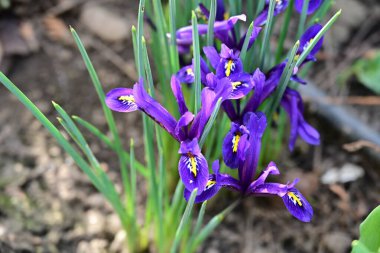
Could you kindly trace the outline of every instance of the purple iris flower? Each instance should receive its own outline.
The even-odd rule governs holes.
[[[233,16],[226,20],[222,21],[216,21],[214,24],[214,34],[218,39],[223,38],[233,29],[238,20],[246,21],[246,16],[243,14],[239,15]],[[176,39],[179,53],[188,53],[191,45],[192,45],[192,26],[187,26],[179,29],[176,33]],[[203,35],[207,34],[208,24],[198,24],[198,31],[199,35]]]
[[[298,91],[294,90],[290,88],[287,88],[281,102],[282,107],[284,108],[288,115],[290,120],[291,128],[289,140],[289,149],[292,151],[294,148],[296,140],[298,135],[307,143],[313,145],[320,145],[320,136],[317,130],[310,125],[306,122],[303,116],[304,108],[302,99]]]
[[[211,198],[222,188],[229,188],[240,193],[244,196],[278,196],[282,198],[286,207],[292,215],[303,222],[307,222],[311,221],[313,214],[313,210],[311,206],[301,193],[294,187],[298,180],[296,180],[292,183],[285,184],[275,183],[267,183],[266,180],[269,175],[276,175],[280,174],[275,162],[271,162],[264,171],[260,174],[258,178],[254,180],[255,175],[261,148],[261,139],[266,127],[266,119],[263,113],[259,112],[257,113],[247,113],[244,118],[244,124],[249,132],[246,136],[245,144],[241,151],[242,152],[238,157],[238,164],[239,180],[227,174],[223,174],[219,173],[219,162],[215,161],[212,166],[214,173],[209,176],[206,186],[203,192],[195,198],[195,202],[202,202]],[[189,199],[191,192],[186,189],[184,195],[187,200]]]
[[[323,1],[324,0],[309,0],[309,2],[307,14],[309,15],[315,12],[319,7]],[[297,12],[302,13],[303,3],[306,1],[304,0],[295,0],[295,8]]]
[[[225,10],[224,1],[222,0],[217,0],[217,4],[215,20],[218,21],[222,21],[227,19],[228,15],[228,14]],[[210,19],[209,18],[210,13],[208,9],[207,9],[202,2],[201,4],[200,2],[199,7],[206,20]]]
[[[269,10],[269,6],[270,0],[266,0],[266,2],[264,8],[260,14],[257,17],[254,22],[256,26],[262,26],[266,24],[268,18]],[[288,0],[275,0],[275,6],[273,16],[276,16],[280,14],[286,10],[288,6],[289,2]]]
[[[300,46],[297,52],[298,56],[302,54],[320,31],[323,27],[321,24],[316,23],[307,29],[301,37],[300,40]],[[316,55],[321,48],[323,43],[324,37],[322,37],[317,43],[311,51],[303,63],[305,63],[309,61],[316,61],[315,55]]]
[[[268,17],[270,0],[266,0],[266,3],[263,10],[254,21],[256,26],[262,26],[266,24]],[[276,16],[284,12],[287,8],[289,4],[289,0],[275,0],[275,5],[274,12],[273,16]],[[309,15],[315,12],[320,6],[323,0],[309,0],[309,2],[307,14]],[[302,13],[302,8],[304,1],[305,0],[295,0],[295,6],[294,6],[297,12]]]
[[[137,110],[142,111],[151,118],[170,134],[176,140],[180,143],[179,155],[181,154],[178,167],[180,176],[185,186],[190,191],[198,187],[199,194],[205,189],[209,175],[207,162],[198,145],[198,140],[202,135],[204,128],[212,113],[219,99],[227,99],[232,91],[232,85],[229,79],[225,78],[218,80],[214,91],[207,87],[202,90],[201,98],[202,100],[202,106],[196,116],[189,112],[184,99],[180,82],[174,75],[171,81],[171,87],[178,104],[179,111],[181,116],[178,121],[157,101],[148,94],[145,89],[142,80],[138,83],[134,85],[133,89],[123,88],[117,88],[110,91],[106,97],[106,104],[111,109],[120,112],[129,112]]]

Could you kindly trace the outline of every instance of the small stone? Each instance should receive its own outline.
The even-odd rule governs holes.
[[[325,235],[324,236],[322,240],[327,252],[347,252],[351,244],[351,238],[345,233],[338,231],[334,231],[336,232],[331,232]]]
[[[88,233],[92,235],[99,234],[103,233],[105,226],[105,219],[103,215],[103,214],[98,211],[94,210],[89,210],[86,214],[86,229]]]
[[[116,42],[125,39],[129,38],[130,34],[130,27],[127,19],[120,16],[101,5],[95,4],[87,4],[82,8],[82,12],[80,18],[81,21],[89,30],[102,39],[109,42]]]

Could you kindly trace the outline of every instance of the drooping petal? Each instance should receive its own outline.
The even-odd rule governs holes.
[[[245,96],[251,91],[254,86],[254,82],[250,75],[246,73],[237,73],[239,74],[234,74],[230,76],[230,78],[232,86],[232,91],[228,98],[229,99],[239,99]]]
[[[158,102],[151,97],[145,90],[141,79],[140,82],[134,85],[133,92],[134,98],[135,96],[135,101],[140,110],[147,114],[151,118],[163,128],[177,140],[179,141],[179,137],[175,135],[175,130],[177,122],[173,116]]]
[[[217,194],[221,187],[221,185],[217,183],[215,174],[211,174],[208,179],[206,185],[204,189],[195,199],[195,203],[198,203],[203,202],[209,199],[210,199]],[[191,195],[191,191],[190,191],[186,188],[184,191],[184,196],[186,200],[187,201],[188,201]]]
[[[188,65],[184,67],[183,67],[177,72],[176,76],[180,82],[188,84],[190,84],[194,83],[194,74],[193,65]]]
[[[303,222],[310,222],[313,216],[313,209],[312,207],[303,195],[295,188],[292,188],[288,190],[288,191],[282,198],[285,205],[289,212],[296,218]]]
[[[185,114],[188,110],[182,90],[182,88],[179,80],[174,74],[171,79],[171,88],[176,99],[179,109],[179,111],[181,115]]]
[[[224,140],[222,148],[223,159],[226,165],[231,168],[237,168],[239,164],[240,159],[245,156],[245,147],[247,143],[248,131],[244,125],[241,126],[237,124],[232,122],[231,125],[231,130],[227,134]]]
[[[198,196],[202,193],[206,187],[209,178],[208,165],[205,157],[201,154],[197,139],[193,139],[192,141],[182,141],[180,147],[179,152],[181,156],[178,167],[181,179],[184,184],[186,189],[191,192],[196,188],[198,189]]]
[[[320,136],[317,130],[308,124],[305,120],[303,114],[304,109],[303,108],[303,104],[302,99],[299,93],[295,90],[287,88],[284,95],[283,99],[281,101],[281,105],[287,113],[290,120],[291,130],[289,138],[289,149],[292,151],[294,148],[296,140],[299,134],[303,140],[311,145],[320,145]]]
[[[107,105],[111,110],[119,112],[131,112],[139,109],[138,108],[138,107],[136,103],[135,104],[135,99],[133,94],[133,90],[128,88],[115,88],[107,93],[105,101]]]
[[[210,62],[212,67],[215,69],[216,69],[220,62],[220,57],[216,49],[212,46],[205,46],[207,47],[203,47],[203,51],[205,54],[207,58]]]
[[[322,2],[322,0],[309,0],[308,8],[307,13],[309,15],[315,12],[320,6]],[[304,0],[295,0],[295,10],[296,8],[297,12],[302,13],[303,5],[303,3],[306,1]]]

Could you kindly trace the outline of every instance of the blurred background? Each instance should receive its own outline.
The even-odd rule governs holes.
[[[285,144],[280,161],[284,181],[297,177],[302,179],[298,187],[310,201],[316,211],[312,223],[304,224],[292,218],[285,209],[280,199],[255,198],[244,201],[244,208],[236,209],[206,242],[201,252],[293,252],[349,252],[351,241],[358,237],[358,225],[370,211],[380,203],[380,2],[376,0],[336,0],[332,13],[343,8],[343,15],[327,34],[322,52],[318,56],[318,63],[313,65],[309,75],[310,85],[301,90],[307,105],[307,118],[321,133],[322,144],[317,147],[311,147],[300,141],[291,155]],[[103,130],[107,129],[99,102],[79,53],[68,29],[69,25],[75,28],[83,40],[106,91],[119,86],[131,87],[137,79],[134,63],[130,27],[136,25],[138,0],[49,0],[43,1],[21,0],[0,0],[0,68],[54,123],[56,115],[51,105],[52,99],[62,105],[69,114],[79,115]],[[115,214],[103,198],[45,130],[5,88],[0,86],[0,252],[81,252],[86,253],[109,252],[127,252],[123,248],[124,233]],[[137,156],[142,162],[143,154],[140,117],[138,113],[115,115],[125,141],[134,136]],[[113,154],[94,138],[88,135],[92,148],[113,180],[120,186],[120,180]],[[225,194],[211,204],[210,215],[221,209],[232,196]],[[141,185],[141,208],[143,208],[144,191]],[[146,26],[146,34],[149,39],[149,32]],[[288,41],[288,48],[294,42]],[[274,35],[272,43],[277,43]]]

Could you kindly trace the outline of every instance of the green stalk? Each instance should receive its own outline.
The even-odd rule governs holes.
[[[207,39],[207,46],[213,46],[214,44],[214,26],[216,14],[216,7],[217,3],[216,0],[211,0],[210,11],[209,19],[208,22]]]
[[[296,65],[296,67],[299,67],[303,61],[304,61],[311,51],[322,37],[327,31],[336,21],[341,14],[342,10],[339,10],[325,25],[314,38],[298,59]]]
[[[192,15],[192,27],[193,47],[194,68],[195,75],[194,80],[195,91],[195,95],[194,114],[198,114],[197,113],[201,105],[201,85],[200,64],[200,49],[199,42],[198,25],[197,18],[195,13],[193,10]]]
[[[247,31],[245,39],[243,45],[240,55],[240,58],[243,63],[244,61],[246,56],[249,43],[249,41],[253,31],[253,25],[254,25],[253,21],[252,21]]]
[[[186,208],[176,232],[172,247],[171,248],[170,253],[176,253],[180,243],[180,241],[184,232],[185,228],[189,221],[194,204],[196,196],[197,196],[197,189],[195,189],[191,194],[190,198],[187,204]]]
[[[85,128],[91,133],[98,138],[108,147],[116,151],[115,145],[111,142],[112,141],[96,127],[87,121],[79,117],[80,116],[72,116],[73,120],[80,125]],[[146,168],[139,162],[135,160],[134,164],[135,163],[136,170],[138,170],[140,174],[144,176],[144,177],[148,177],[148,173]],[[123,155],[125,158],[128,163],[130,154],[124,150],[123,151]]]
[[[297,35],[296,38],[299,39],[304,31],[305,29],[305,25],[308,13],[309,1],[311,0],[303,0],[303,4],[302,11],[298,27]]]
[[[171,34],[170,41],[170,51],[171,67],[172,73],[178,72],[179,68],[179,62],[177,46],[176,41],[176,0],[169,0],[170,18],[170,23],[169,21],[170,27],[170,36]]]
[[[268,52],[267,53],[267,49],[269,45],[270,33],[272,29],[273,19],[274,11],[276,3],[276,0],[270,0],[268,15],[267,23],[265,28],[264,35],[263,43],[261,49],[259,59],[260,65],[260,69],[263,69],[265,62],[265,56]]]
[[[275,60],[276,58],[276,63],[279,63],[282,57],[284,46],[285,41],[289,30],[289,26],[291,19],[293,11],[294,0],[290,0],[289,3],[289,5],[286,11],[283,25],[281,30],[276,53]]]
[[[212,126],[213,126],[220,108],[222,102],[222,98],[219,98],[211,115],[205,127],[202,135],[199,142],[199,146],[201,149],[210,131]]]

